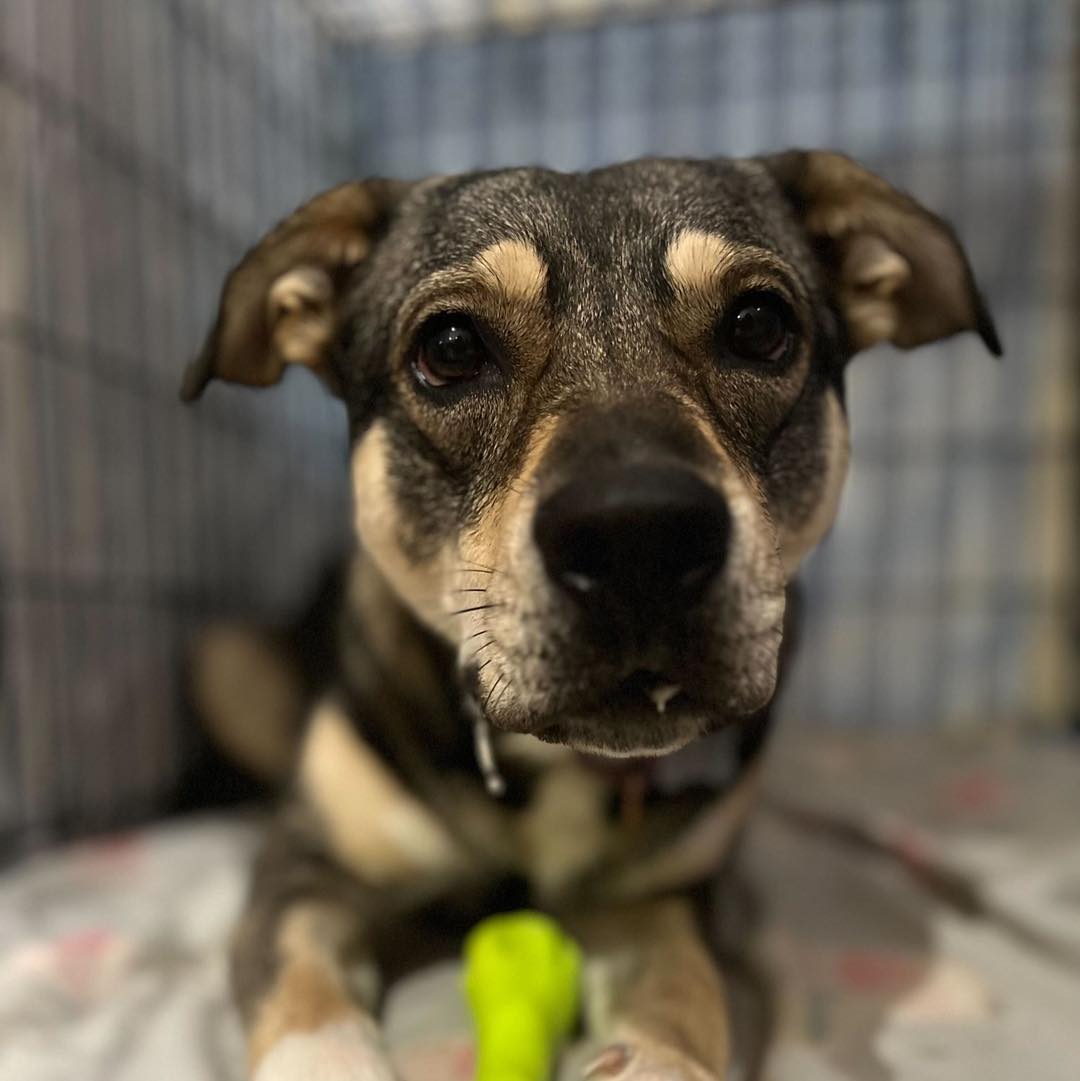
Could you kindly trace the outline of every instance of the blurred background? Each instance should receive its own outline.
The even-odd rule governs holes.
[[[1076,7],[1068,0],[831,0],[666,4],[629,0],[2,0],[0,25],[0,859],[65,835],[131,823],[171,806],[197,778],[202,744],[182,704],[181,657],[193,631],[216,615],[282,619],[304,599],[347,536],[344,411],[303,371],[265,394],[218,386],[193,410],[177,402],[180,372],[212,319],[223,274],[268,226],[321,187],[369,173],[408,176],[522,162],[575,170],[633,156],[742,154],[796,145],[836,147],[855,155],[955,223],[1001,329],[1007,356],[995,364],[971,336],[909,354],[882,349],[860,357],[849,372],[855,462],[837,528],[804,570],[810,603],[798,670],[784,701],[787,725],[1065,736],[1080,718],[1077,658],[1078,456]]]

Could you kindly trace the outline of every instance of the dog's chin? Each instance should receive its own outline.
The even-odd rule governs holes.
[[[699,708],[687,706],[674,708],[666,715],[658,716],[657,711],[646,707],[623,708],[563,716],[534,733],[545,742],[562,745],[586,755],[620,759],[662,756],[677,751],[709,731],[714,725],[709,715]]]
[[[669,675],[639,670],[615,684],[569,694],[539,710],[525,712],[512,708],[487,714],[495,729],[532,735],[545,743],[562,746],[585,755],[619,759],[663,756],[678,751],[698,738],[753,715],[768,702],[774,688],[771,681],[760,686],[748,682],[737,688],[739,693],[733,693],[732,683],[714,685],[700,681],[674,681]]]

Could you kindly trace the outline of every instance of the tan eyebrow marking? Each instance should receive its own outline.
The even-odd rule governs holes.
[[[506,239],[499,241],[480,252],[472,261],[471,268],[481,283],[509,299],[527,303],[536,303],[542,299],[547,281],[547,268],[541,257],[531,245],[523,241]]]
[[[665,266],[670,279],[678,291],[697,292],[712,286],[738,262],[740,249],[730,242],[719,236],[699,230],[687,229],[679,233],[669,245],[665,259]]]

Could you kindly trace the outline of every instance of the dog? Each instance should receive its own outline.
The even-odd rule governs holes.
[[[723,863],[752,804],[783,654],[794,573],[834,520],[848,461],[844,371],[853,354],[883,341],[905,349],[971,330],[997,355],[999,339],[954,232],[938,217],[850,158],[827,151],[793,151],[741,160],[640,160],[575,175],[524,167],[407,182],[379,179],[343,184],[312,199],[266,235],[226,278],[217,321],[185,377],[182,397],[195,399],[212,379],[268,387],[292,364],[310,368],[347,407],[358,554],[348,567],[332,650],[323,654],[282,803],[259,858],[232,954],[232,979],[256,1081],[391,1079],[377,1025],[378,984],[483,914],[525,904],[556,914],[609,974],[600,1053],[584,1074],[605,1081],[718,1081],[731,1057],[724,984],[702,928],[701,889]]]

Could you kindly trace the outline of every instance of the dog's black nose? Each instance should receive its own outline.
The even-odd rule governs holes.
[[[700,598],[721,568],[726,555],[731,526],[730,514],[722,495],[685,468],[625,467],[580,477],[555,492],[538,506],[534,522],[534,536],[549,576],[582,605],[598,614],[626,612],[639,620],[650,618],[666,605],[683,607]]]

